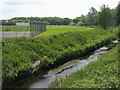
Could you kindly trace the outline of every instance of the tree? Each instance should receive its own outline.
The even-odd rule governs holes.
[[[26,22],[26,23],[31,21],[29,19],[25,19],[24,22]]]
[[[84,25],[86,25],[86,21],[85,17],[86,19],[85,15],[81,15],[80,20],[83,24],[84,22]]]
[[[62,23],[64,25],[69,25],[69,24],[71,21],[71,19],[67,18],[63,18]]]
[[[101,8],[101,10],[98,14],[98,24],[102,27],[104,28],[102,29],[107,29],[111,24],[112,19],[111,21],[112,17],[111,9],[107,6],[107,8],[104,4]]]
[[[117,8],[111,10],[112,14],[112,19],[111,23],[113,26],[117,26],[117,15],[116,17],[117,12]]]
[[[117,7],[117,11],[116,15],[117,25],[119,25],[120,23],[120,1]]]
[[[96,24],[95,19],[96,21],[97,10],[93,7],[92,6],[89,10],[88,14],[86,16],[86,23],[88,26],[95,25]]]
[[[92,15],[92,17],[93,23],[91,24],[96,25],[97,23],[96,22],[96,18],[98,13],[96,9],[93,7],[91,7],[90,10],[89,10]]]
[[[77,18],[73,19],[73,22],[77,24],[80,20],[80,17],[75,17]]]
[[[43,21],[44,24],[49,25],[49,22],[47,21]]]
[[[86,16],[86,24],[89,26],[93,25],[94,20],[92,14],[89,12]]]
[[[81,21],[80,20],[77,24],[77,26],[84,26],[85,24]]]
[[[76,24],[76,22],[75,24],[72,20],[69,24],[71,26],[75,26]]]

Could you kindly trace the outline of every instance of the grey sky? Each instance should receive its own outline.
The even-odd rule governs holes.
[[[15,17],[32,17],[30,16],[37,17],[35,16],[40,17],[51,17],[49,16],[53,17],[55,16],[59,17],[63,17],[74,18],[81,15],[82,14],[87,14],[87,13],[91,7],[93,7],[97,9],[98,10],[99,10],[101,5],[104,4],[108,5],[111,8],[115,8],[117,5],[119,1],[120,0],[0,0],[0,15],[1,19],[5,19]]]

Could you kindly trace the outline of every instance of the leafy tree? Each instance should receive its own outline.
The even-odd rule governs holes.
[[[80,19],[83,24],[84,22],[84,26],[86,24],[86,20],[85,17],[86,19],[85,15],[81,15]]]
[[[93,7],[92,6],[89,10],[88,14],[86,16],[86,22],[88,26],[95,25],[96,16],[97,14],[97,10]]]
[[[81,21],[77,23],[77,26],[85,26],[85,24]]]
[[[117,22],[117,26],[118,25],[120,24],[120,1],[117,7],[117,11],[116,15],[117,19],[116,18]]]
[[[116,18],[117,9],[116,8],[111,10],[112,14],[112,19],[111,23],[113,26],[117,26],[117,16]]]
[[[44,24],[49,25],[49,22],[47,21],[43,21]]]
[[[80,17],[75,17],[77,18],[73,19],[73,22],[77,24],[80,20],[82,18]]]
[[[98,24],[102,27],[104,28],[102,29],[107,29],[111,24],[112,19],[111,21],[112,17],[111,9],[107,6],[107,8],[104,4],[101,8],[101,10],[98,14]]]
[[[88,13],[86,16],[86,24],[89,26],[93,25],[94,19],[93,21],[93,17],[91,13]]]
[[[68,24],[71,26],[75,26],[77,24],[73,22],[73,21]]]
[[[94,25],[98,24],[96,22],[96,18],[98,13],[97,10],[93,7],[90,8],[90,13],[92,14],[93,24]]]
[[[71,19],[67,18],[63,18],[62,22],[64,26],[65,25],[69,25],[69,24],[71,21]]]
[[[24,22],[33,21],[37,21],[44,22],[44,21],[48,24],[53,25],[69,25],[69,24],[72,20],[70,18],[66,18],[54,17],[17,17],[10,19],[12,20],[16,20],[18,22]],[[46,22],[46,21],[47,21],[48,22]]]
[[[29,19],[25,19],[24,22],[30,22],[30,20]]]

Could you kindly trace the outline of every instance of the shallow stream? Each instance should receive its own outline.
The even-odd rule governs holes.
[[[83,60],[77,59],[72,60],[62,65],[57,68],[50,70],[47,74],[42,77],[42,78],[38,76],[39,77],[32,78],[27,81],[26,81],[20,85],[15,88],[28,88],[28,90],[31,90],[33,88],[48,88],[50,83],[56,78],[66,77],[67,76],[74,72],[75,72],[80,69],[83,68],[91,62],[97,60],[98,60],[98,58],[102,55],[107,52],[108,48],[106,47],[101,47],[101,48],[95,51],[94,52],[94,53],[87,58]]]

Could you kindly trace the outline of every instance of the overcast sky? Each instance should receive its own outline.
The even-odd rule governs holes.
[[[81,15],[81,14],[85,14],[84,15],[88,13],[89,9],[92,7],[97,8],[95,9],[99,10],[101,5],[105,4],[109,6],[111,8],[115,8],[118,4],[118,3],[120,0],[0,0],[0,19],[7,19],[15,17],[37,17],[35,16],[40,17],[51,17],[49,16],[53,17],[55,16],[59,17],[63,17],[74,18]]]

